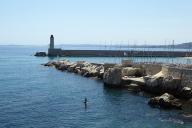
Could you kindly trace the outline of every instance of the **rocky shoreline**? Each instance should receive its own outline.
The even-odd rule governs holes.
[[[139,64],[134,64],[128,61],[126,63],[126,61],[121,64],[111,64],[109,63],[105,64],[91,63],[84,61],[71,62],[67,60],[62,60],[64,61],[51,61],[42,65],[50,67],[54,67],[58,70],[62,71],[66,71],[74,73],[81,75],[85,77],[93,77],[99,79],[103,81],[105,86],[109,87],[118,88],[124,88],[128,89],[128,90],[136,93],[145,92],[154,94],[155,97],[153,97],[149,100],[148,104],[153,107],[156,107],[168,109],[183,109],[185,104],[192,101],[192,90],[190,87],[184,86],[180,83],[182,83],[182,77],[180,78],[175,78],[174,76],[165,74],[160,70],[158,73],[152,75],[148,73],[147,68],[151,69],[145,65]]]

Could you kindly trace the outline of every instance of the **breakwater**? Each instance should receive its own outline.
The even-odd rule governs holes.
[[[171,108],[182,109],[186,102],[190,101],[192,97],[192,92],[191,85],[186,85],[182,84],[183,80],[183,77],[176,77],[172,74],[181,72],[178,70],[173,70],[168,69],[172,66],[165,66],[161,64],[140,64],[132,63],[129,61],[124,61],[120,64],[103,64],[91,63],[83,61],[72,62],[64,60],[65,61],[52,61],[43,65],[45,66],[54,67],[61,71],[66,71],[74,73],[81,75],[85,77],[92,77],[97,78],[103,81],[104,85],[108,87],[119,88],[125,88],[133,92],[137,93],[146,92],[151,93],[157,96],[151,98],[148,103],[149,105],[154,106],[165,108]],[[183,69],[188,70],[187,74],[192,71],[189,69]],[[185,72],[181,73],[185,75]],[[184,100],[185,102],[183,102],[183,98]]]
[[[192,55],[192,53],[191,52],[177,51],[136,51],[118,50],[120,51],[116,50],[71,50],[53,49],[49,49],[48,52],[48,56],[65,56],[82,57],[191,57]]]

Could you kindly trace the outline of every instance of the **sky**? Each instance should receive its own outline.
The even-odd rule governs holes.
[[[192,0],[0,0],[0,45],[12,44],[31,45],[45,45],[49,43],[49,38],[52,33],[54,35],[56,44],[79,44],[83,43],[94,44],[101,44],[105,43],[116,44],[124,43],[133,44],[164,44],[169,43],[174,39],[176,43],[180,43],[192,41]]]

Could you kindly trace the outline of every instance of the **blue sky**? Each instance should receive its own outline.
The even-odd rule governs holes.
[[[144,44],[145,40],[149,44],[163,44],[167,39],[167,43],[174,39],[176,43],[192,41],[192,0],[0,0],[0,44],[32,44],[41,45],[48,44],[50,34],[54,34],[56,43],[60,44],[79,43],[100,44],[105,42],[113,44],[126,43],[128,42],[136,44]]]

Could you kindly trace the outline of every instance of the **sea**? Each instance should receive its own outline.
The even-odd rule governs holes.
[[[138,58],[98,57],[57,57],[53,58],[45,57],[35,57],[34,54],[37,51],[47,51],[47,46],[24,46],[2,45],[0,48],[0,128],[192,128],[192,118],[185,116],[186,112],[182,110],[165,110],[156,108],[152,108],[147,104],[150,97],[149,95],[136,94],[132,93],[125,89],[113,89],[104,87],[102,81],[90,78],[86,78],[72,73],[65,72],[61,72],[53,68],[45,67],[41,65],[51,60],[60,60],[67,59],[71,61],[83,60],[91,62],[103,63],[107,62],[120,63],[122,59],[132,59],[135,61],[146,61],[187,63],[191,63],[191,58]],[[76,46],[67,46],[62,49],[84,49],[84,47]],[[88,101],[86,108],[83,102],[86,96]],[[90,46],[85,47],[88,49],[94,48]]]

